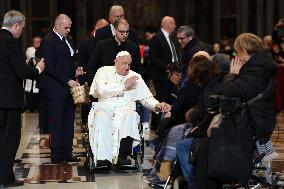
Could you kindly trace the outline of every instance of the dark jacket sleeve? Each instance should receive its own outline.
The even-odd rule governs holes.
[[[29,79],[34,79],[38,77],[39,76],[39,72],[37,68],[33,68],[28,66],[23,58],[21,48],[17,40],[13,39],[9,42],[11,43],[6,43],[10,46],[7,47],[8,51],[8,57],[10,62],[11,62],[14,69],[18,77],[24,79],[28,78]]]

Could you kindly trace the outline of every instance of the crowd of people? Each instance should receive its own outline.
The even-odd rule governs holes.
[[[145,39],[142,45],[138,39],[136,30],[131,27],[124,15],[124,8],[117,4],[109,9],[109,22],[103,19],[97,22],[91,35],[81,41],[78,50],[74,45],[69,35],[73,21],[65,14],[60,14],[55,18],[53,30],[42,38],[38,36],[33,37],[33,46],[27,49],[26,60],[22,54],[18,39],[25,24],[25,17],[22,13],[12,10],[5,14],[0,34],[1,83],[0,114],[0,154],[4,154],[0,162],[0,187],[19,186],[23,184],[15,180],[12,168],[19,144],[21,123],[20,115],[24,105],[24,90],[26,94],[26,108],[32,111],[39,110],[39,125],[41,133],[49,133],[50,154],[51,164],[65,164],[69,162],[79,162],[80,158],[73,156],[72,149],[74,130],[75,108],[70,89],[81,84],[88,83],[93,103],[81,105],[82,124],[88,124],[90,143],[94,157],[94,166],[111,168],[112,164],[123,165],[131,164],[129,158],[132,152],[132,147],[137,145],[141,140],[138,128],[140,120],[136,110],[138,102],[143,108],[143,122],[146,126],[149,121],[149,110],[153,111],[151,118],[151,128],[156,130],[157,138],[149,142],[155,152],[153,169],[145,170],[144,175],[151,186],[165,182],[177,160],[189,189],[218,188],[222,185],[221,179],[212,178],[207,174],[209,146],[212,128],[211,123],[220,109],[220,99],[211,96],[223,96],[227,98],[237,98],[244,102],[248,102],[260,94],[264,94],[247,106],[252,127],[246,129],[252,137],[256,136],[268,142],[276,124],[276,112],[281,110],[284,103],[283,92],[284,82],[281,77],[281,67],[284,63],[284,19],[280,19],[275,26],[271,36],[265,36],[263,40],[251,33],[241,33],[235,40],[232,47],[229,40],[225,39],[220,43],[208,44],[202,41],[190,25],[181,26],[176,30],[175,18],[165,15],[161,20],[160,29],[151,26],[145,30]],[[221,121],[225,124],[236,124],[231,122]],[[23,89],[23,78],[25,84]]]

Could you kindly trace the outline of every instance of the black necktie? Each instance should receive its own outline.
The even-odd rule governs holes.
[[[174,58],[174,62],[177,62],[178,60],[177,54],[174,43],[173,42],[170,36],[169,38],[172,51],[172,55]]]
[[[66,50],[69,50],[67,51],[71,54],[70,50],[65,37],[62,38],[63,45]]]

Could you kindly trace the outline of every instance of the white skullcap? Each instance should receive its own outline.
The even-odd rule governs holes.
[[[116,56],[116,58],[124,56],[131,56],[128,51],[120,51]]]

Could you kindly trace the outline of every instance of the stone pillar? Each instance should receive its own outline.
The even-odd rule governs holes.
[[[266,20],[265,18],[266,24],[264,26],[265,28],[264,35],[267,35],[272,33],[274,23],[273,22],[273,18],[274,14],[273,9],[274,11],[274,5],[273,1],[266,1],[266,7],[265,5],[266,12],[266,16],[265,14]],[[281,8],[279,6],[279,12]]]
[[[237,26],[238,30],[237,28],[238,33],[240,33],[247,32],[248,30],[248,1],[246,0],[237,0]]]
[[[264,12],[264,0],[258,0],[256,3],[256,23],[257,21],[256,28],[256,34],[259,36],[263,36],[264,34],[264,24],[265,19],[262,19],[265,17]]]
[[[87,22],[86,7],[86,0],[76,0],[75,5],[76,3],[76,21],[77,21],[75,26],[76,28],[77,34],[76,38],[80,40],[82,37],[86,35],[87,31],[87,27],[86,20]]]
[[[221,20],[220,15],[220,0],[214,0],[213,3],[213,41],[215,42],[220,41],[220,18]]]
[[[278,6],[279,11],[278,9],[279,14],[278,17],[280,18],[284,18],[284,1],[282,0],[278,0],[279,5]]]

